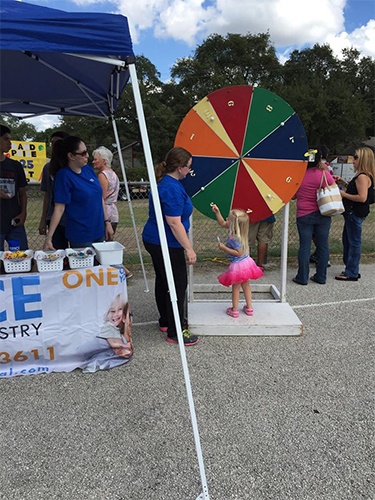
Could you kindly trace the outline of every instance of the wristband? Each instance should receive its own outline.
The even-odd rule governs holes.
[[[105,223],[110,222],[110,221],[111,220],[108,219],[104,220]]]

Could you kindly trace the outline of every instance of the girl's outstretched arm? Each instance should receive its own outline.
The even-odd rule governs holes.
[[[243,254],[243,249],[241,248],[237,249],[231,248],[227,246],[223,243],[219,243],[218,246],[219,249],[226,253],[237,257],[241,257]]]
[[[215,213],[217,221],[218,222],[220,226],[228,228],[228,224],[227,222],[223,217],[218,206],[216,204],[212,204],[212,211]]]

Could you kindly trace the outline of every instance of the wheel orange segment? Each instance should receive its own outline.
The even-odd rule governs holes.
[[[223,157],[231,158],[237,156],[233,150],[234,146],[230,147],[218,134],[219,125],[218,127],[219,120],[216,116],[215,128],[209,124],[208,120],[203,119],[194,107],[185,117],[178,130],[175,140],[175,145],[186,149],[194,156]],[[228,137],[225,131],[221,127],[220,131],[222,136]]]
[[[269,187],[273,191],[279,196],[283,203],[287,203],[293,196],[297,190],[304,176],[306,167],[306,162],[302,161],[286,160],[267,160],[248,158],[250,159],[243,159],[244,164],[248,167],[249,173],[253,172],[265,182]]]

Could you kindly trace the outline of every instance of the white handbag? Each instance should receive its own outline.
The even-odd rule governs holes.
[[[317,190],[317,203],[321,214],[325,216],[340,215],[345,211],[343,204],[342,199],[339,188],[335,182],[330,185],[328,185],[325,171],[323,170],[319,188]],[[322,187],[325,180],[325,187]]]

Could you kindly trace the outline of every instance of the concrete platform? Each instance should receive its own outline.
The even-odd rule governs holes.
[[[225,314],[226,308],[230,305],[230,301],[223,302],[207,301],[194,301],[189,303],[189,329],[193,334],[201,336],[300,336],[303,332],[303,325],[289,304],[279,302],[253,301],[254,317],[246,316],[242,310],[238,318],[233,318]]]

